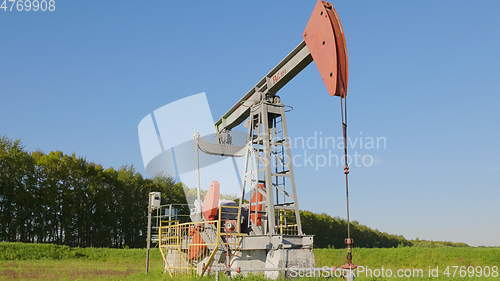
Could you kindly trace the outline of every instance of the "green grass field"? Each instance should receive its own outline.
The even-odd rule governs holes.
[[[74,248],[44,244],[0,243],[0,280],[176,280],[214,280],[213,277],[180,276],[173,278],[161,273],[161,256],[156,248],[152,252],[151,274],[144,274],[144,263],[145,249],[120,249]],[[365,273],[361,273],[357,280],[368,280],[372,281],[393,280],[500,280],[495,273],[493,266],[500,267],[500,248],[474,248],[468,247],[460,248],[452,247],[424,248],[413,247],[409,248],[377,249],[354,249],[354,259],[357,264],[365,266]],[[330,267],[341,264],[344,259],[345,251],[341,249],[315,249],[317,267],[326,266]],[[428,271],[439,266],[439,277],[429,277]],[[315,277],[303,277],[298,280],[327,280],[317,273]],[[479,277],[480,268],[486,274],[486,268],[490,268],[490,277]],[[249,277],[241,280],[264,280],[259,277]],[[397,274],[411,275],[414,277],[395,277]],[[390,269],[393,277],[387,278]],[[383,272],[386,277],[379,277]],[[449,275],[445,276],[447,267]],[[419,275],[421,268],[423,276]],[[371,274],[366,268],[371,269]]]

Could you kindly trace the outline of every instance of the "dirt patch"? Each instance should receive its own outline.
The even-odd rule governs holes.
[[[0,271],[0,276],[4,277],[6,277],[1,279],[11,280],[28,279],[39,279],[42,277],[38,276],[37,275],[37,274],[33,272],[21,272],[14,270],[8,269],[6,270]]]
[[[60,280],[58,279],[71,280],[92,279],[97,277],[101,278],[106,276],[113,277],[126,276],[140,272],[139,270],[128,267],[124,270],[104,269],[99,269],[97,264],[91,267],[96,267],[98,268],[75,268],[72,266],[66,266],[62,264],[58,266],[48,266],[44,267],[39,265],[21,265],[14,263],[10,263],[8,268],[4,269],[0,269],[0,279],[3,280]],[[7,264],[3,264],[3,268],[7,267]],[[110,265],[104,265],[101,267],[107,267]]]
[[[72,271],[69,275],[71,279],[79,279],[83,277],[93,277],[114,276],[114,277],[121,276],[126,276],[137,273],[139,271],[128,268],[124,271],[116,270],[80,270],[73,272]]]

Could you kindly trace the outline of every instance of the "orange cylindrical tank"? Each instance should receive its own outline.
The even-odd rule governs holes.
[[[191,245],[189,246],[188,259],[191,260],[195,259],[199,257],[200,257],[207,247],[201,235],[198,227],[194,227],[189,230],[189,234],[191,237]]]
[[[212,181],[211,185],[208,190],[205,196],[202,207],[202,212],[204,220],[208,221],[213,220],[215,220],[218,214],[219,201],[220,197],[220,185],[218,181]]]
[[[253,225],[260,226],[262,223],[262,215],[261,211],[263,210],[263,195],[258,190],[254,190],[252,193],[251,199],[250,210],[250,221],[251,221]],[[259,184],[258,187],[259,189],[263,190],[265,189],[264,184]]]

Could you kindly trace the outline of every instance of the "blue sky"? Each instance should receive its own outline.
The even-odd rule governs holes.
[[[315,1],[189,1],[119,1],[59,1],[54,13],[8,13],[0,10],[2,42],[0,49],[0,135],[21,139],[29,150],[74,152],[106,166],[134,165],[138,171],[143,171],[137,136],[137,124],[145,115],[162,105],[202,91],[206,92],[216,119],[263,75],[301,41],[301,36]],[[385,149],[370,151],[377,161],[371,168],[352,168],[352,217],[360,222],[387,232],[402,234],[410,238],[462,241],[478,245],[500,245],[500,129],[500,97],[498,88],[500,56],[500,2],[496,1],[335,1],[334,5],[341,17],[347,38],[350,68],[349,103],[351,136],[382,136],[388,140]],[[280,92],[284,102],[295,107],[288,117],[291,137],[312,136],[316,131],[331,136],[340,136],[338,100],[327,95],[315,66],[311,65]],[[328,168],[298,167],[296,173],[301,205],[305,209],[344,217],[342,174],[338,167]]]

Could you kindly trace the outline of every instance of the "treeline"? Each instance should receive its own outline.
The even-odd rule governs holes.
[[[304,232],[308,234],[315,234],[314,241],[315,247],[322,248],[341,248],[345,247],[344,239],[346,238],[346,234],[347,224],[345,220],[327,215],[328,214],[317,214],[307,211],[301,211],[301,218]],[[354,240],[355,247],[372,248],[388,248],[412,246],[413,244],[402,236],[394,235],[379,231],[360,224],[357,222],[351,222],[351,236]]]
[[[151,191],[160,191],[166,202],[180,203],[185,201],[182,185],[167,179],[146,179],[129,167],[118,169],[106,169],[75,155],[67,155],[57,151],[46,154],[39,152],[30,153],[24,150],[19,141],[12,141],[6,138],[0,138],[0,241],[13,241],[64,244],[64,245],[84,247],[144,247],[146,238],[147,194]]]
[[[431,248],[440,247],[471,247],[468,244],[460,242],[440,241],[425,240],[421,240],[417,238],[416,240],[410,240],[412,244],[412,246],[417,247]]]
[[[13,141],[6,138],[0,138],[0,241],[50,243],[82,247],[144,247],[146,238],[147,197],[150,191],[162,191],[162,203],[182,204],[186,202],[182,184],[176,183],[172,180],[159,178],[151,179],[144,178],[130,167],[115,169],[105,169],[101,166],[74,155],[68,155],[57,151],[46,154],[41,152],[27,152],[19,141]],[[335,218],[325,214],[316,214],[303,210],[301,214],[304,233],[315,235],[315,246],[322,248],[343,248],[346,234],[346,222],[339,218]],[[392,235],[372,229],[355,222],[351,225],[356,247],[383,248],[405,246],[413,246],[412,242],[401,236]]]

